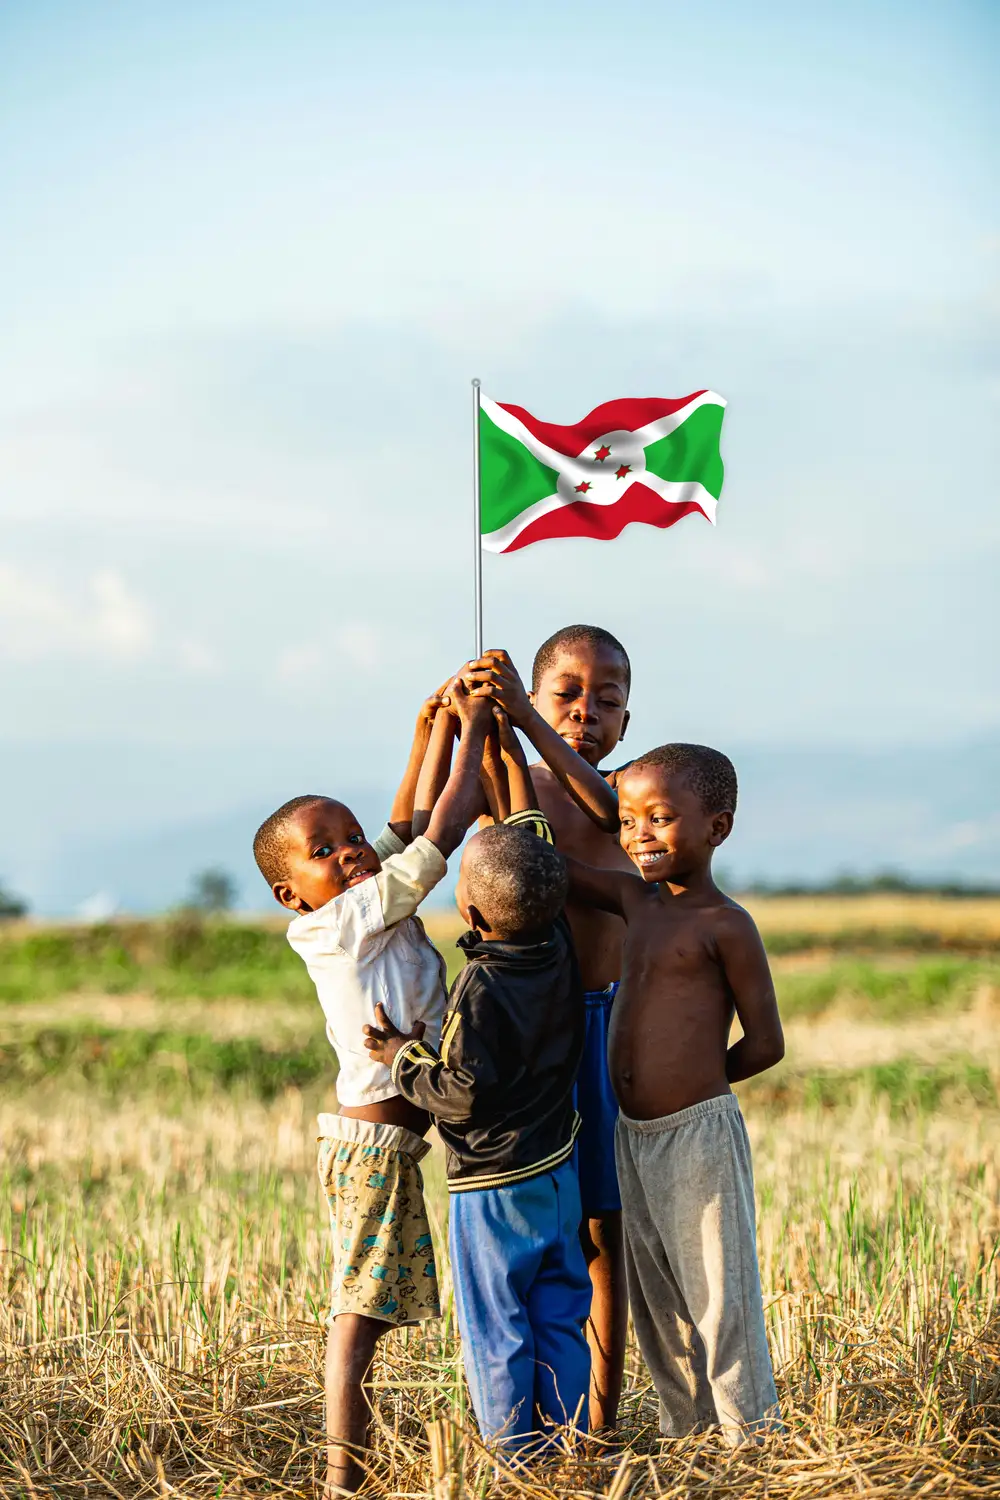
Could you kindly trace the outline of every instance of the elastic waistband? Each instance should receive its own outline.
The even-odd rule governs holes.
[[[404,1153],[419,1162],[431,1149],[431,1143],[404,1127],[322,1112],[318,1117],[319,1139],[329,1139],[375,1146]]]
[[[604,990],[585,992],[584,998],[587,1008],[595,1008],[609,1005],[613,1002],[619,987],[620,981],[613,981]]]
[[[570,1160],[581,1125],[580,1115],[575,1113],[570,1138],[564,1145],[547,1157],[530,1165],[511,1169],[500,1173],[448,1179],[448,1194],[463,1194],[475,1191],[492,1190],[515,1186],[539,1176],[553,1172]]]
[[[638,1134],[654,1134],[670,1130],[707,1117],[730,1114],[740,1115],[739,1101],[733,1093],[727,1094],[702,1101],[687,1108],[665,1116],[647,1120],[635,1120],[620,1112],[619,1118],[625,1127]]]

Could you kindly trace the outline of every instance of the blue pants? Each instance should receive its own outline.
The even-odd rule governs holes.
[[[524,1446],[551,1424],[575,1423],[582,1432],[587,1430],[590,1356],[583,1329],[589,1313],[591,1286],[579,1239],[580,1209],[579,1185],[572,1162],[567,1162],[555,1170],[511,1187],[465,1191],[450,1197],[449,1245],[465,1371],[477,1420],[484,1439],[502,1439],[508,1447]]]
[[[619,1109],[610,1080],[607,1055],[608,1032],[611,1010],[619,985],[615,981],[606,990],[586,993],[585,997],[586,1017],[585,1047],[576,1084],[575,1100],[581,1123],[575,1153],[579,1177],[583,1216],[588,1219],[620,1211],[622,1207],[615,1162],[615,1138]]]

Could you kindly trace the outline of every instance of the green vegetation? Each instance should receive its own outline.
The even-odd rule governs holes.
[[[230,998],[314,1002],[313,988],[302,963],[290,949],[280,928],[182,912],[161,921],[119,922],[84,927],[12,928],[0,934],[0,1001],[23,1002],[75,993],[116,994],[141,993],[161,998]],[[846,995],[854,998],[866,1014],[874,1007],[887,1017],[903,1016],[911,1010],[963,1004],[981,982],[997,983],[1000,971],[1000,939],[974,934],[932,932],[922,927],[887,927],[767,933],[767,948],[775,959],[812,952],[837,955],[864,954],[869,961],[834,961],[815,974],[778,974],[781,999],[789,1014],[816,1014]],[[440,942],[452,978],[461,959],[452,941]]]
[[[942,958],[933,960],[897,960],[883,963],[861,960],[834,962],[811,971],[777,973],[776,984],[782,1015],[787,1020],[799,1017],[815,1017],[836,1006],[839,1013],[889,1022],[900,1022],[930,1012],[957,1011],[968,1006],[983,986],[1000,991],[1000,965],[957,958]]]
[[[0,1089],[31,1089],[48,1080],[79,1087],[113,1098],[154,1090],[161,1107],[204,1097],[221,1089],[270,1100],[289,1087],[304,1088],[317,1082],[332,1087],[336,1076],[336,1060],[320,1024],[311,1042],[304,1046],[266,1045],[256,1037],[222,1038],[158,1029],[123,1029],[85,1025],[9,1028],[0,1047]]]
[[[23,1002],[75,993],[116,994],[142,993],[162,998],[233,998],[315,1002],[315,993],[304,966],[288,945],[282,928],[201,916],[184,910],[163,920],[107,923],[91,926],[29,928],[18,926],[0,934],[0,1002]],[[452,969],[458,970],[458,957],[453,944],[441,944]]]

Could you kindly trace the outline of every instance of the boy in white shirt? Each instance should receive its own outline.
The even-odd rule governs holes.
[[[469,696],[458,680],[446,688],[450,705],[462,725],[460,746],[446,784],[447,763],[434,748],[448,741],[428,734],[438,698],[425,705],[390,824],[372,845],[346,805],[321,796],[296,797],[267,819],[253,840],[256,861],[279,903],[298,914],[289,926],[288,941],[305,960],[326,1016],[328,1036],[339,1058],[338,1113],[320,1115],[319,1172],[330,1206],[333,1235],[333,1281],[326,1367],[328,1458],[327,1495],[357,1491],[364,1478],[361,1457],[367,1447],[371,1411],[368,1384],[377,1339],[390,1328],[439,1316],[436,1270],[418,1162],[427,1152],[428,1115],[398,1094],[387,1066],[374,1060],[363,1045],[362,1025],[374,1023],[378,1004],[404,1032],[419,1031],[437,1047],[446,999],[444,964],[414,914],[419,903],[445,875],[447,857],[459,846],[478,809],[483,748],[491,720],[491,702]]]

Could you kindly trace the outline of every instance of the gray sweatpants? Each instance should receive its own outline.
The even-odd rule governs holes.
[[[757,1254],[753,1181],[749,1142],[737,1099],[730,1093],[658,1119],[637,1121],[620,1114],[616,1134],[616,1161],[622,1200],[627,1284],[636,1337],[660,1399],[660,1432],[676,1438],[718,1423],[734,1445],[751,1432],[778,1425],[777,1400],[765,1331]]]

